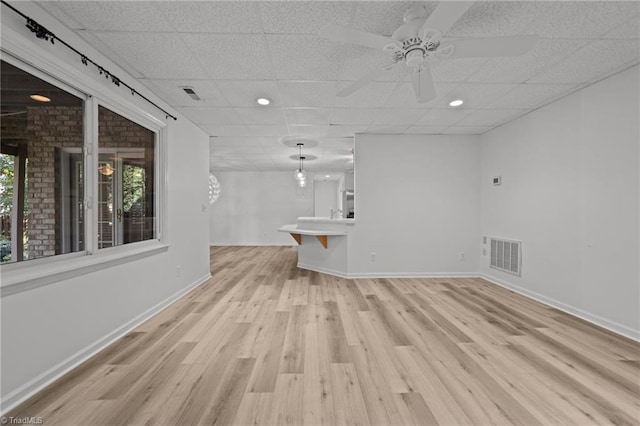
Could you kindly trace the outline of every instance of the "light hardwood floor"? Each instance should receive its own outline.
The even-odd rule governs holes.
[[[373,279],[347,280],[296,268],[296,251],[287,247],[229,247],[211,249],[212,279],[8,414],[13,417],[42,416],[47,424],[74,425],[175,425],[220,424],[254,425],[343,424],[415,425],[508,424],[543,425],[640,424],[640,345],[479,279]]]

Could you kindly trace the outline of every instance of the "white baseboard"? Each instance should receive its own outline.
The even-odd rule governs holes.
[[[461,278],[478,277],[479,275],[477,272],[473,273],[447,272],[377,272],[372,273],[352,273],[348,274],[348,278]]]
[[[137,327],[169,306],[212,277],[210,273],[198,279],[188,286],[181,289],[166,299],[147,310],[88,346],[49,369],[23,385],[2,397],[1,416],[15,407],[87,360],[106,348]]]
[[[330,270],[330,269],[298,263],[297,267],[300,268],[317,272],[335,276],[346,279],[351,278],[348,275],[341,271]]]
[[[595,325],[638,342],[640,342],[640,330],[635,330],[629,327],[588,312],[521,287],[496,277],[485,274],[480,274],[480,277],[496,285],[506,288],[526,297],[533,299],[539,302],[584,320]]]
[[[347,279],[370,278],[461,278],[478,277],[480,273],[438,272],[433,273],[417,272],[386,272],[364,273],[346,273],[342,271],[333,270],[325,268],[298,263],[299,268],[305,269],[336,276]]]

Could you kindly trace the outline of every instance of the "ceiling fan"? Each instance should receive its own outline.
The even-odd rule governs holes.
[[[370,72],[340,91],[337,95],[341,97],[347,96],[375,80],[383,73],[397,68],[401,75],[400,83],[409,74],[418,103],[423,103],[434,98],[436,94],[429,64],[432,60],[477,57],[519,56],[533,48],[538,39],[537,35],[524,35],[501,37],[466,39],[455,40],[442,37],[472,5],[474,1],[440,1],[434,11],[426,18],[426,8],[422,5],[414,6],[405,12],[403,17],[404,23],[394,32],[390,38],[356,29],[329,24],[320,29],[319,36],[333,40],[378,49],[388,53],[392,62]]]

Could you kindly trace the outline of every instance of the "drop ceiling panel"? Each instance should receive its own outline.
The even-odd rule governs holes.
[[[387,53],[366,47],[348,45],[344,47],[346,49],[344,66],[340,75],[340,80],[357,80],[370,72],[381,68],[394,62]],[[381,72],[376,81],[397,81],[399,76],[398,67],[394,66],[392,69]]]
[[[327,108],[287,108],[284,109],[286,120],[289,125],[328,125],[331,117],[331,109]]]
[[[405,125],[391,126],[378,125],[374,125],[367,128],[366,133],[373,134],[403,134],[409,126]]]
[[[556,99],[576,90],[580,86],[571,84],[565,85],[526,84],[521,84],[487,106],[493,109],[511,109],[534,108],[543,103],[553,99]]]
[[[313,125],[288,125],[290,136],[307,137],[315,138],[328,136],[329,126]]]
[[[432,76],[435,82],[458,82],[466,80],[476,72],[481,67],[487,62],[487,58],[462,58],[447,60],[449,59],[435,60],[431,65]]]
[[[265,33],[270,34],[277,33],[300,34],[317,34],[321,27],[327,24],[348,25],[350,19],[353,14],[355,3],[350,2],[304,1],[270,1],[258,3]]]
[[[363,126],[337,125],[330,125],[326,136],[333,137],[352,137],[358,133],[362,133],[369,127],[365,125]]]
[[[242,147],[220,146],[213,146],[210,151],[212,157],[224,157],[228,158],[237,157],[245,157],[249,159],[253,157],[258,158],[263,157],[266,153],[262,147]]]
[[[336,90],[336,83],[332,81],[328,82],[298,81],[278,81],[277,84],[281,99],[281,102],[284,107],[332,107],[334,103]]]
[[[626,20],[618,26],[614,28],[610,31],[606,33],[603,37],[608,39],[612,38],[613,39],[624,38],[635,39],[640,38],[640,18],[637,16]]]
[[[233,1],[163,1],[157,3],[175,30],[188,33],[200,32],[207,33],[263,33],[263,27],[256,4],[251,2]]]
[[[374,108],[334,108],[331,117],[331,125],[371,125],[375,118],[378,110]]]
[[[376,110],[375,117],[373,123],[374,126],[407,126],[416,123],[421,117],[425,115],[425,109],[413,109],[391,108],[381,108]]]
[[[525,110],[515,110],[507,109],[503,110],[493,109],[489,109],[485,110],[473,110],[461,120],[455,123],[458,126],[496,126],[525,113]]]
[[[280,144],[280,138],[274,137],[243,137],[223,136],[218,137],[211,137],[210,146],[217,146],[240,147],[246,146],[251,147],[259,146],[264,148],[265,147],[275,146]]]
[[[283,111],[281,108],[259,107],[255,107],[251,108],[233,108],[233,110],[240,119],[246,124],[281,125],[286,125]]]
[[[267,35],[268,47],[272,58],[276,76],[278,80],[313,80],[318,81],[338,79],[340,69],[344,60],[344,47],[315,35]],[[246,57],[242,58],[246,61]]]
[[[406,11],[413,6],[418,5],[425,5],[428,14],[435,9],[436,2],[408,1],[372,1],[368,2],[364,1],[357,4],[354,18],[350,26],[354,28],[382,35],[391,36],[396,29],[403,24],[403,16]]]
[[[475,73],[469,78],[469,82],[497,83],[504,82],[520,83],[525,82],[535,75],[562,60],[577,50],[589,43],[589,41],[581,39],[539,39],[533,50],[521,56],[515,57],[505,57],[491,58]]]
[[[430,109],[421,119],[416,122],[416,126],[449,126],[454,124],[461,120],[472,111],[463,109],[450,109]]]
[[[196,55],[192,54],[188,47],[176,33],[130,33],[94,32],[93,34],[110,47],[117,55],[147,78],[154,79],[203,79],[209,77],[200,64]],[[171,52],[171,60],[167,60],[167,52]],[[116,58],[116,62],[121,62]]]
[[[380,107],[384,105],[389,98],[396,85],[396,82],[374,82],[358,90],[349,96],[345,97],[336,97],[335,107]],[[339,84],[339,90],[347,86],[349,84],[344,82]]]
[[[140,81],[171,105],[176,107],[181,106],[230,106],[214,82],[210,80],[181,80],[153,79],[155,80]],[[192,87],[201,100],[194,100],[183,90],[183,86]]]
[[[417,101],[411,82],[406,81],[395,86],[389,98],[384,106],[388,108],[418,108],[425,109],[432,108],[438,103],[452,90],[457,86],[455,84],[435,82],[436,97],[433,99],[424,103],[420,103]]]
[[[449,107],[449,103],[453,100],[460,99],[464,100],[464,108],[479,109],[483,108],[490,103],[516,87],[516,84],[490,84],[468,83],[463,83],[455,86],[455,88],[445,95],[433,105],[436,108],[444,108]]]
[[[236,112],[232,109],[221,107],[178,107],[177,109],[184,115],[192,121],[200,125],[219,125],[242,124],[243,122]]]
[[[250,136],[261,137],[266,136],[281,137],[288,134],[288,130],[286,126],[270,125],[246,125],[200,125],[201,128],[210,135],[215,136]]]
[[[171,25],[164,15],[158,13],[158,7],[151,2],[135,1],[60,1],[56,2],[42,2],[46,9],[55,9],[47,4],[54,4],[67,15],[72,17],[71,22],[75,21],[80,26],[73,26],[72,29],[84,29],[94,31],[162,31],[167,31],[172,29]],[[70,22],[65,19],[65,23]]]
[[[533,31],[546,37],[559,38],[578,38],[593,39],[609,31],[632,16],[640,16],[640,3],[636,1],[602,1],[574,2],[554,1],[537,5],[538,13],[533,15],[527,26],[527,31]]]
[[[245,79],[251,80],[272,79],[274,74],[265,39],[263,35],[249,34],[181,34],[181,36],[192,51],[197,53],[199,60],[209,76],[215,79],[228,79],[232,80]]]
[[[638,62],[640,54],[640,39],[621,39],[617,40],[604,40],[596,41],[579,50],[556,65],[530,79],[529,83],[581,83],[595,81],[612,71],[617,71]],[[599,59],[594,62],[594,58]]]
[[[257,106],[256,100],[261,97],[270,99],[272,102],[269,107],[281,105],[278,89],[275,82],[262,80],[258,81],[244,80],[226,80],[219,83],[219,89],[230,105],[234,106],[249,107],[253,107]]]
[[[456,22],[444,36],[449,37],[489,37],[520,34],[525,31],[533,16],[536,16],[537,12],[536,6],[533,2],[525,1],[478,1],[473,4],[471,8]]]

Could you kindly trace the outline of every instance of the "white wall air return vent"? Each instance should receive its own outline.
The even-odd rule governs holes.
[[[491,256],[490,267],[496,269],[519,276],[521,275],[521,241],[505,240],[491,237]]]

